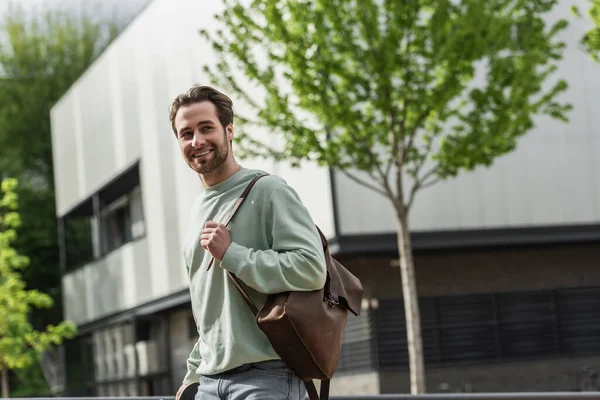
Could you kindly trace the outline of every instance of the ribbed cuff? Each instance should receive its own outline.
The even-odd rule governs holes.
[[[247,255],[248,249],[244,247],[232,242],[226,251],[223,258],[221,262],[221,267],[237,275],[239,273],[241,265],[243,261]]]

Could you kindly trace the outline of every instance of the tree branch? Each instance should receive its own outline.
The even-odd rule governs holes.
[[[387,169],[391,168],[392,161],[396,166],[396,176],[397,198],[395,199],[395,203],[398,210],[404,207],[402,176],[402,168],[406,158],[405,142],[407,133],[406,124],[408,116],[408,108],[411,103],[411,99],[405,94],[403,107],[402,108],[402,118],[400,121],[400,136],[394,150],[394,156],[390,161]],[[405,33],[406,39],[406,48],[404,53],[406,58],[406,66],[410,65],[412,36],[412,32],[409,27],[409,24],[406,24],[406,29]],[[409,83],[411,79],[412,68],[406,67],[403,84],[405,88],[409,87]],[[399,148],[402,143],[402,149]]]
[[[384,188],[390,198],[394,198],[394,194],[389,184],[388,177],[389,173],[383,171],[379,160],[367,143],[364,143],[365,148],[367,151],[372,162],[376,168],[376,169],[379,174],[381,180],[380,183]]]
[[[433,107],[430,106],[425,108],[421,114],[417,118],[411,130],[408,144],[403,148],[404,156],[406,156],[414,144],[414,140],[416,136],[418,130],[421,126],[425,120],[431,113],[433,111]],[[447,91],[449,86],[454,80],[456,76],[456,72],[454,69],[450,74],[450,76],[439,90],[439,91],[431,97],[436,98]],[[429,70],[430,66],[427,66],[428,70]]]
[[[419,115],[413,127],[409,136],[409,141],[403,149],[405,157],[413,146],[417,131],[417,130],[423,122],[428,116],[432,111],[432,107],[428,107]]]
[[[397,130],[396,125],[397,121],[393,110],[391,106],[389,111],[390,123],[390,129],[392,133],[392,150],[391,154],[397,155],[399,151],[398,145],[399,147],[399,139]],[[385,172],[386,182],[389,178],[389,175],[391,171],[391,168],[394,163],[394,159],[392,156],[386,167]],[[391,99],[390,102],[391,104]]]
[[[428,182],[424,182],[421,186],[420,189],[424,189],[430,187],[434,185],[442,180],[440,177],[435,177]]]
[[[431,186],[439,181],[441,179],[437,176],[427,183],[426,180],[437,173],[439,169],[440,165],[438,162],[437,164],[422,176],[423,177],[417,179],[412,188],[406,208],[410,209],[414,201],[416,193],[419,189],[423,189]]]
[[[357,126],[352,129],[349,129],[350,136],[358,143],[360,143],[363,149],[368,156],[379,175],[379,180],[371,173],[368,174],[373,180],[379,183],[383,187],[385,191],[383,191],[375,186],[370,184],[366,184],[366,182],[357,180],[356,177],[352,177],[344,170],[340,168],[340,170],[346,174],[349,178],[365,186],[370,188],[387,197],[393,198],[394,194],[388,182],[387,175],[383,170],[380,162],[370,145],[364,138],[356,134],[360,131]],[[332,91],[340,99],[340,95],[332,83],[329,75],[327,75],[325,83],[325,87]],[[325,127],[328,138],[333,138],[333,129],[329,126]],[[328,105],[327,98],[322,91],[321,97],[325,105]]]
[[[363,149],[369,157],[377,172],[379,176],[379,179],[371,173],[368,174],[372,179],[379,183],[384,188],[385,192],[381,191],[380,192],[390,199],[394,199],[394,193],[392,189],[389,184],[388,178],[389,174],[384,171],[379,160],[373,151],[371,147],[364,137],[357,136],[355,132],[359,132],[357,128],[349,130],[351,136],[356,142],[361,144]],[[328,127],[328,135],[331,135],[331,131]],[[372,188],[372,186],[368,186]]]
[[[360,131],[358,127],[354,127],[348,131],[351,136],[356,142],[361,144],[364,150],[369,157],[379,176],[379,180],[371,174],[369,174],[371,178],[382,185],[385,191],[385,192],[378,191],[380,193],[391,199],[394,199],[394,193],[389,184],[389,166],[384,173],[384,171],[378,158],[369,143],[365,139],[365,138],[355,134]],[[326,87],[333,91],[338,98],[340,98],[340,96],[336,89],[332,84],[329,76],[327,76]],[[377,58],[376,49],[368,42],[369,49],[373,52],[373,56]],[[328,127],[327,135],[331,135],[331,129]],[[369,186],[367,187],[373,188],[373,186]]]
[[[390,198],[389,194],[385,191],[378,187],[362,179],[357,177],[344,169],[340,168],[338,169],[347,177],[355,182],[368,188],[386,197],[386,198]]]

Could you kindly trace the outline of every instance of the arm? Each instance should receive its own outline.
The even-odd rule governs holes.
[[[221,267],[233,273],[249,286],[262,293],[276,293],[288,291],[308,291],[322,288],[326,278],[326,265],[321,240],[312,219],[296,193],[291,187],[285,185],[277,188],[272,192],[266,207],[265,213],[267,234],[272,238],[272,247],[267,250],[255,250],[233,243],[229,245],[221,262]]]
[[[199,351],[199,339],[195,344],[186,362],[187,366],[187,372],[183,380],[182,385],[186,386],[192,383],[198,383],[200,378],[196,373],[196,369],[197,370],[201,361],[201,357]]]

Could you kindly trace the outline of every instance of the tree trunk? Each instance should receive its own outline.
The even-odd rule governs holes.
[[[8,371],[6,367],[4,366],[0,366],[1,372],[2,394],[2,398],[7,398],[9,397],[9,393],[8,388],[9,390],[8,383]]]
[[[410,374],[410,380],[411,394],[420,394],[425,393],[426,388],[425,381],[424,360],[422,346],[421,325],[415,274],[412,252],[412,248],[407,216],[407,212],[398,212],[398,242],[399,260],[402,282],[402,287],[405,315],[408,347]]]

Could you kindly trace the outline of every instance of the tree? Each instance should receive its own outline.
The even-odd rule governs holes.
[[[18,251],[31,257],[31,263],[37,267],[23,272],[23,277],[29,286],[50,293],[59,306],[61,301],[59,257],[51,141],[50,109],[103,51],[118,33],[121,24],[88,13],[79,15],[68,9],[47,9],[35,12],[25,12],[22,8],[12,7],[0,24],[0,150],[0,175],[17,177],[20,182],[18,193],[21,200],[22,225],[19,237],[14,245]],[[34,314],[35,323],[41,325],[61,319],[60,306],[41,314]]]
[[[18,6],[11,8],[0,22],[0,179],[5,175],[19,178],[18,194],[20,199],[22,223],[20,233],[13,246],[19,253],[28,255],[35,267],[21,271],[24,280],[29,288],[37,289],[51,295],[55,306],[51,309],[33,309],[30,318],[34,327],[41,328],[49,324],[55,324],[62,320],[62,301],[60,279],[59,254],[52,156],[50,109],[114,39],[123,26],[121,21],[104,17],[88,9],[82,14],[76,14],[72,9],[50,8],[26,11]],[[23,389],[31,390],[28,395],[38,394],[32,385],[26,384]],[[40,376],[32,371],[29,375]],[[40,366],[32,365],[34,369]]]
[[[590,7],[588,13],[589,17],[595,26],[587,32],[581,40],[581,43],[585,46],[592,57],[595,61],[600,62],[600,0],[590,0]],[[582,17],[581,11],[574,5],[572,8],[577,17]]]
[[[72,322],[63,322],[55,326],[50,324],[44,331],[36,331],[28,320],[32,307],[48,309],[53,306],[52,297],[36,290],[28,290],[20,272],[29,265],[28,257],[21,255],[11,246],[17,237],[16,230],[20,225],[20,216],[17,211],[17,201],[18,197],[15,191],[18,182],[14,179],[5,179],[1,181],[0,216],[0,368],[2,379],[2,398],[8,398],[8,370],[17,370],[26,368],[35,363],[42,353],[52,346],[61,344],[64,338],[71,338],[77,329]]]
[[[222,23],[222,28],[213,32],[199,31],[213,45],[217,63],[204,69],[215,83],[229,90],[256,114],[252,117],[245,115],[238,118],[242,126],[237,135],[245,156],[266,157],[290,161],[295,167],[308,160],[332,168],[389,199],[395,212],[409,355],[411,393],[425,392],[425,380],[418,301],[409,228],[409,213],[418,191],[466,170],[492,165],[494,159],[515,149],[518,139],[534,127],[534,117],[543,115],[565,121],[571,105],[560,103],[556,97],[568,87],[565,81],[551,79],[565,46],[555,36],[569,24],[563,19],[547,27],[544,17],[557,2],[552,0],[439,1],[423,0],[399,1],[385,0],[224,0],[225,9],[214,18]],[[250,136],[247,129],[261,125],[284,139],[282,146],[270,146]]]

